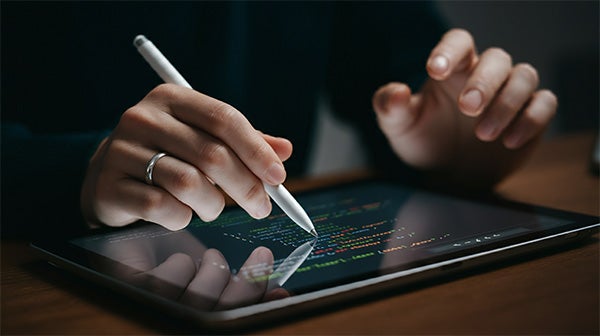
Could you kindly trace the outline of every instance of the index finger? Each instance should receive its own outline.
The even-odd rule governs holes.
[[[170,84],[162,84],[152,91],[149,98],[163,106],[164,111],[186,124],[202,130],[220,140],[233,150],[243,163],[260,179],[274,185],[282,183],[285,179],[286,174],[282,163],[278,156],[268,143],[243,115],[243,114],[228,104],[194,90]]]
[[[452,29],[445,34],[430,54],[426,67],[429,74],[433,79],[440,80],[446,79],[450,74],[464,71],[468,71],[477,60],[477,54],[475,48],[474,41],[470,33],[462,29]]]

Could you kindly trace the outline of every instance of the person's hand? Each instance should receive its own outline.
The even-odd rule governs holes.
[[[89,223],[123,227],[140,219],[157,223],[171,230],[181,229],[188,224],[194,211],[202,220],[213,221],[221,212],[225,204],[223,192],[227,194],[254,218],[263,218],[271,212],[271,203],[261,182],[277,185],[285,181],[286,173],[282,163],[291,156],[292,146],[288,140],[267,135],[257,131],[241,113],[229,105],[193,90],[169,84],[163,84],[151,91],[143,100],[125,112],[111,135],[103,141],[90,161],[82,189],[81,204],[84,216]],[[152,185],[145,182],[146,167],[152,156],[160,152],[168,154],[156,162],[152,175]]]
[[[525,63],[513,64],[511,56],[500,48],[491,48],[479,54],[476,50],[472,36],[464,30],[455,29],[446,33],[431,53],[426,66],[430,78],[418,93],[413,94],[407,85],[400,83],[390,83],[382,87],[374,94],[373,103],[380,127],[397,155],[407,163],[415,167],[444,173],[457,181],[489,186],[508,174],[520,163],[540,136],[556,112],[557,100],[553,93],[547,90],[538,90],[539,81],[537,71],[530,65]]]

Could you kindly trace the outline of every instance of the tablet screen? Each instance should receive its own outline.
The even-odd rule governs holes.
[[[97,269],[134,285],[203,310],[223,310],[310,292],[404,270],[540,237],[568,229],[577,223],[572,217],[558,213],[543,213],[526,206],[503,206],[421,191],[389,183],[370,181],[299,195],[298,199],[313,221],[318,234],[316,239],[294,223],[275,206],[271,216],[262,220],[254,220],[239,208],[229,208],[215,221],[206,223],[195,217],[186,229],[173,232],[152,224],[138,225],[110,232],[74,239],[70,243],[107,259],[94,261]]]

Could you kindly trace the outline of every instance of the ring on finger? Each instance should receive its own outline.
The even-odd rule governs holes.
[[[145,182],[149,185],[154,185],[153,178],[153,171],[156,164],[158,160],[167,155],[163,152],[159,152],[154,155],[151,158],[148,162],[146,166],[145,173]]]

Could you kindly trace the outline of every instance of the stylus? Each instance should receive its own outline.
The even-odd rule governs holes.
[[[167,59],[152,42],[142,35],[138,35],[134,39],[133,43],[139,52],[152,68],[161,78],[164,82],[191,88],[191,86]],[[310,218],[302,207],[283,185],[272,186],[263,182],[264,188],[268,194],[283,211],[288,216],[297,224],[302,228],[317,238],[316,230]]]

